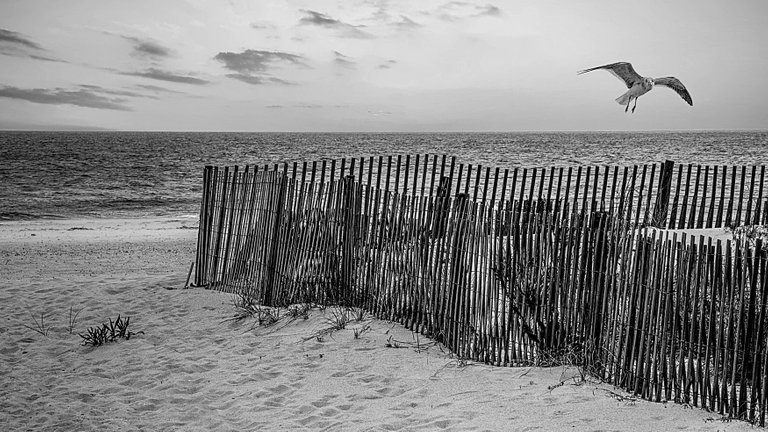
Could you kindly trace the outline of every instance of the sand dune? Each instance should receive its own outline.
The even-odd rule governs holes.
[[[259,326],[254,318],[233,322],[232,295],[200,289],[182,290],[195,250],[195,219],[156,218],[152,219],[64,220],[0,223],[0,273],[3,285],[0,291],[0,425],[3,430],[74,430],[91,431],[174,430],[387,430],[577,430],[581,431],[750,430],[748,423],[719,421],[719,415],[695,408],[641,401],[608,385],[581,380],[575,368],[499,368],[459,361],[428,339],[416,336],[398,325],[369,317],[349,323],[345,329],[327,333],[333,309],[312,309],[307,320],[285,316],[270,327]],[[145,333],[95,348],[80,345],[79,333],[119,315],[131,317],[131,330]],[[46,337],[28,328],[43,312],[50,329]],[[69,330],[69,307],[82,309],[71,334]]]

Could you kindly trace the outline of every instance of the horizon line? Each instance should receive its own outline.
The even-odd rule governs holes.
[[[253,133],[276,134],[494,134],[517,133],[647,133],[670,132],[689,132],[693,133],[712,132],[768,132],[768,129],[754,129],[750,128],[738,129],[648,129],[638,130],[626,129],[622,130],[600,129],[588,129],[512,130],[459,130],[425,131],[335,131],[266,130],[167,130],[151,129],[143,130],[87,128],[80,129],[76,128],[66,129],[40,129],[36,128],[26,129],[11,128],[7,129],[0,128],[0,132],[30,132],[69,133],[73,132],[106,133]]]

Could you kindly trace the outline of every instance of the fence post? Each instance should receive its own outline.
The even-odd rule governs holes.
[[[341,277],[342,291],[341,296],[348,305],[352,297],[354,266],[354,257],[356,236],[355,235],[355,188],[354,175],[348,175],[344,177],[343,201],[342,205],[344,230],[342,234],[341,263]]]
[[[207,284],[207,276],[205,271],[207,267],[205,263],[209,252],[208,241],[210,234],[210,222],[211,190],[213,186],[211,175],[213,171],[213,166],[208,165],[204,167],[203,176],[203,188],[200,213],[200,217],[198,227],[198,238],[195,268],[195,273],[194,286],[201,286],[205,283]]]
[[[279,233],[284,205],[284,200],[287,178],[285,174],[280,175],[276,173],[275,177],[279,185],[278,197],[274,204],[275,208],[275,217],[271,233],[271,242],[266,271],[267,275],[263,293],[262,302],[263,306],[272,306],[273,289],[276,270],[276,262],[278,253],[280,246],[280,237]]]
[[[585,354],[585,359],[592,368],[594,373],[599,373],[602,379],[604,372],[604,366],[601,362],[603,340],[604,332],[603,328],[604,320],[603,315],[606,308],[606,304],[609,300],[605,294],[606,271],[608,267],[608,232],[610,228],[610,213],[602,211],[592,211],[591,216],[591,229],[594,233],[594,243],[591,251],[593,258],[589,281],[587,287],[591,290],[589,302],[586,306],[588,312],[584,318],[589,326],[586,337],[591,343],[588,350]]]
[[[221,192],[221,201],[218,219],[216,238],[213,254],[212,275],[210,275],[212,284],[219,285],[221,275],[219,271],[219,266],[221,247],[224,235],[229,233],[225,233],[224,224],[226,218],[227,204],[227,196],[229,176],[229,167],[225,167],[222,187]]]
[[[662,165],[656,199],[654,206],[654,211],[651,226],[661,228],[665,228],[667,219],[670,196],[672,178],[674,167],[674,162],[670,160],[666,160]]]
[[[449,201],[450,187],[450,178],[445,176],[441,177],[439,185],[437,189],[437,196],[435,200],[435,216],[433,228],[434,232],[433,237],[438,238],[442,238],[445,234],[449,213],[450,199]]]
[[[459,333],[466,323],[463,316],[459,316],[461,305],[460,301],[466,291],[466,279],[467,275],[466,262],[466,240],[469,222],[468,193],[458,193],[454,202],[454,220],[455,232],[452,246],[450,267],[451,271],[450,296],[447,313],[449,317],[447,321],[449,331],[446,332],[448,347],[457,352],[464,347],[459,347]]]
[[[238,188],[242,185],[238,182],[239,166],[234,166],[232,177],[230,184],[230,195],[229,199],[230,203],[229,215],[227,225],[227,236],[224,247],[222,263],[221,282],[226,285],[231,277],[229,270],[230,252],[233,237],[237,235],[234,224],[235,216],[238,204]]]

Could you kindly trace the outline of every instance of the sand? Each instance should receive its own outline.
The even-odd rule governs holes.
[[[416,336],[398,325],[369,317],[349,323],[346,328],[319,338],[313,336],[328,328],[332,309],[310,311],[308,319],[284,317],[271,327],[259,327],[253,318],[238,322],[226,320],[233,316],[232,295],[197,288],[182,290],[195,252],[195,218],[156,218],[148,219],[49,220],[0,223],[0,409],[0,430],[33,430],[125,431],[142,430],[354,430],[567,430],[572,431],[747,430],[753,427],[743,422],[722,422],[718,414],[674,404],[645,402],[609,385],[581,380],[576,368],[500,368],[459,361],[428,339]],[[98,347],[82,346],[78,334],[119,315],[131,317],[129,330],[144,333]],[[43,313],[50,328],[46,337],[28,328]],[[70,334],[69,308],[82,309]],[[369,327],[356,338],[354,332]]]

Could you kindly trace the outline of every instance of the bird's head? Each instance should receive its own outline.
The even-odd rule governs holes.
[[[644,80],[644,86],[649,88],[654,86],[655,83],[653,78],[645,77]]]

